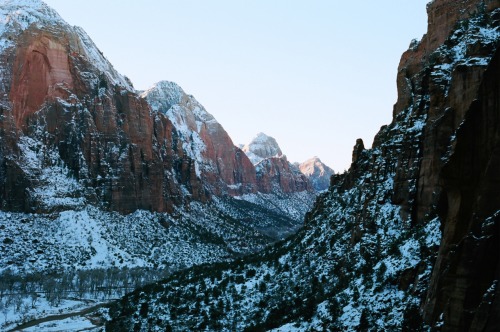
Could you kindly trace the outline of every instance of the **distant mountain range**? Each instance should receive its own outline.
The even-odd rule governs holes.
[[[302,224],[305,213],[312,207],[316,194],[309,180],[283,159],[269,158],[267,165],[255,166],[241,149],[235,146],[224,128],[194,98],[173,82],[159,82],[145,92],[136,91],[129,80],[117,72],[83,30],[69,25],[52,9],[40,0],[3,1],[0,7],[0,113],[2,120],[0,124],[0,217],[3,240],[0,270],[11,269],[21,273],[73,267],[84,269],[111,266],[162,266],[174,270],[205,262],[224,261],[262,248],[295,232]]]

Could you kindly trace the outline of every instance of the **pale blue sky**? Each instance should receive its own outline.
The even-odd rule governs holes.
[[[259,131],[275,137],[290,161],[302,161],[316,155],[338,172],[349,167],[355,138],[363,138],[366,146],[370,146],[378,129],[391,121],[392,107],[396,100],[396,74],[400,56],[408,47],[413,38],[421,38],[427,27],[426,8],[427,0],[381,0],[375,1],[297,0],[164,0],[160,1],[88,0],[82,1],[46,0],[68,23],[83,27],[116,69],[131,79],[137,89],[145,89],[161,79],[177,82],[186,92],[195,96],[229,133],[235,144],[246,143]]]

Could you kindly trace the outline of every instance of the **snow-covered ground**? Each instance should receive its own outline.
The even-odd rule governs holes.
[[[4,303],[0,304],[1,309],[0,330],[5,331],[13,330],[20,331],[79,331],[90,328],[97,328],[95,323],[83,315],[79,316],[79,313],[93,307],[107,303],[108,301],[67,299],[63,299],[59,305],[55,306],[51,304],[43,295],[34,302],[32,298],[25,298],[20,300],[19,309],[15,309],[18,305],[6,307]],[[52,320],[36,324],[37,320],[48,319],[52,318]],[[23,327],[26,323],[34,322],[34,326],[28,327]],[[73,314],[77,316],[70,316]]]
[[[29,332],[42,332],[40,331],[49,332],[55,332],[92,331],[96,332],[99,331],[103,331],[103,328],[95,326],[88,318],[82,317],[76,316],[78,317],[72,317],[60,320],[43,323],[36,326],[23,329],[22,331]]]

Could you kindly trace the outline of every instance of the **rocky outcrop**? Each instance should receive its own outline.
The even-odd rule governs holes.
[[[408,180],[418,178],[419,200],[407,203],[406,198],[400,197],[408,214],[411,209],[421,223],[435,204],[435,189],[439,187],[439,174],[443,164],[440,157],[446,153],[448,141],[463,120],[465,111],[473,100],[485,69],[485,63],[480,61],[485,55],[490,55],[496,44],[496,38],[492,36],[482,36],[478,26],[474,32],[468,25],[468,21],[461,21],[473,15],[480,15],[498,8],[498,1],[492,0],[487,1],[471,0],[457,2],[449,1],[432,1],[428,6],[428,31],[420,42],[412,44],[409,50],[403,54],[398,70],[397,82],[398,88],[398,99],[393,112],[396,120],[402,121],[401,113],[411,107],[418,111],[422,116],[420,125],[428,124],[425,129],[422,148],[420,156],[405,156],[404,159],[418,161],[421,157],[422,165],[411,162],[399,173],[396,186],[396,192],[408,192]],[[415,104],[415,96],[428,94],[428,100],[424,100],[419,104]],[[464,34],[471,34],[471,40],[464,40]],[[458,70],[451,70],[459,65]],[[486,45],[481,39],[488,41]]]
[[[0,111],[3,116],[0,135],[3,143],[0,156],[0,199],[2,208],[30,212],[49,212],[69,208],[63,201],[74,202],[76,197],[81,197],[80,205],[88,203],[125,214],[140,209],[161,212],[172,212],[176,206],[182,206],[190,201],[208,202],[211,196],[238,196],[256,193],[260,188],[265,194],[281,188],[281,192],[292,193],[309,189],[286,162],[276,160],[269,169],[260,168],[258,176],[254,166],[243,151],[235,146],[224,128],[191,96],[174,83],[161,82],[139,96],[127,78],[119,75],[82,29],[70,26],[51,9],[40,0],[4,1],[0,12],[5,23],[0,31],[2,43],[0,49],[0,82],[4,92]],[[60,190],[63,186],[47,175],[40,176],[48,166],[70,176],[65,182],[75,179],[79,190]],[[268,138],[271,143],[270,150],[256,149],[256,154],[278,157],[282,155],[274,139]],[[257,178],[263,179],[259,185]]]
[[[499,194],[492,184],[498,180],[496,168],[498,137],[497,129],[498,117],[498,53],[492,58],[499,41],[500,1],[472,1],[433,1],[428,5],[429,23],[428,32],[419,44],[414,44],[402,57],[398,72],[398,101],[394,108],[395,121],[412,120],[406,112],[410,107],[415,117],[415,129],[422,127],[422,135],[416,139],[419,143],[405,149],[398,161],[397,175],[395,179],[393,201],[403,207],[402,214],[414,224],[425,223],[438,212],[442,225],[443,237],[425,301],[422,305],[425,321],[430,324],[442,324],[442,331],[470,330],[475,331],[497,330],[497,320],[485,318],[498,316],[498,303],[493,300],[498,291],[496,284],[499,264],[497,254],[485,255],[485,251],[497,253],[496,242],[498,238],[496,213],[500,208]],[[415,96],[424,96],[419,104],[415,104]],[[375,145],[385,135],[383,130],[377,137]],[[410,138],[403,140],[408,144]]]
[[[500,16],[500,1],[434,1],[428,5],[429,27],[427,35],[403,55],[398,72],[398,101],[394,108],[395,122],[414,121],[412,133],[422,130],[417,139],[405,138],[402,144],[407,146],[398,159],[392,202],[402,205],[402,215],[413,224],[426,223],[438,213],[443,233],[440,248],[429,285],[426,299],[421,306],[425,322],[431,325],[440,324],[443,331],[469,330],[474,331],[492,331],[498,329],[499,304],[496,300],[499,263],[498,254],[497,212],[500,208],[498,191],[492,183],[498,181],[497,149],[498,141],[498,52],[493,56],[498,45]],[[382,129],[374,145],[388,137]],[[415,103],[416,96],[422,96],[419,103]],[[414,114],[409,117],[408,108]]]
[[[195,264],[224,261],[261,250],[272,243],[295,233],[300,227],[316,196],[285,160],[272,161],[270,170],[259,173],[267,185],[258,185],[256,168],[241,149],[235,146],[223,127],[191,96],[174,83],[162,81],[143,93],[136,91],[128,79],[117,72],[81,28],[70,26],[41,0],[0,0],[0,191],[0,227],[13,243],[1,245],[0,270],[12,269],[18,272],[76,269],[134,266],[165,267],[172,270],[182,269]]]
[[[498,283],[500,276],[500,227],[500,191],[498,185],[500,178],[500,133],[499,129],[500,117],[498,103],[500,92],[498,79],[500,75],[500,54],[497,52],[478,86],[474,86],[475,96],[464,112],[462,122],[456,132],[451,153],[439,175],[441,189],[437,208],[442,218],[443,236],[425,305],[425,317],[430,323],[442,319],[446,323],[443,330],[452,331],[463,329],[473,331],[492,331],[500,329],[500,323],[497,318],[500,313],[500,291]],[[475,80],[463,83],[475,85]]]
[[[302,163],[298,166],[300,170],[309,180],[311,182],[314,189],[319,192],[328,189],[330,183],[330,179],[334,172],[332,169],[325,164],[317,157],[314,157]]]

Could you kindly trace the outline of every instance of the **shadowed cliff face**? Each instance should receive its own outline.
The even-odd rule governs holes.
[[[420,141],[421,147],[416,155],[403,156],[401,160],[407,164],[406,169],[401,168],[395,181],[396,201],[402,204],[406,215],[413,214],[414,222],[423,222],[434,206],[440,189],[439,174],[443,164],[441,157],[447,151],[449,139],[463,120],[465,112],[476,97],[485,66],[468,63],[457,70],[449,71],[460,61],[459,57],[479,58],[491,53],[497,44],[493,39],[490,44],[484,45],[478,40],[462,41],[460,45],[454,45],[454,41],[462,37],[459,32],[461,28],[463,33],[480,34],[479,31],[469,32],[464,26],[460,27],[461,21],[480,12],[487,13],[499,7],[498,0],[470,0],[462,1],[444,0],[430,2],[427,7],[428,15],[428,32],[417,45],[413,45],[403,54],[399,65],[397,78],[398,98],[393,111],[395,121],[403,121],[402,113],[411,108],[413,114],[421,116],[425,130]],[[412,179],[417,179],[418,195],[412,200],[403,192],[410,192]]]
[[[469,106],[464,115],[463,121],[457,131],[452,154],[439,174],[442,187],[438,207],[443,223],[443,237],[426,301],[425,308],[426,319],[431,322],[439,319],[439,315],[443,312],[444,330],[453,331],[460,329],[475,331],[494,331],[499,329],[500,297],[498,281],[500,277],[500,213],[500,92],[500,55],[498,51],[490,64],[479,87],[474,100]]]
[[[497,331],[499,310],[497,281],[499,277],[498,216],[500,209],[500,197],[498,189],[499,171],[499,97],[498,93],[499,59],[497,48],[499,39],[500,1],[472,1],[435,1],[428,5],[429,31],[419,43],[403,54],[398,71],[398,101],[394,108],[394,121],[391,125],[402,126],[404,122],[415,123],[404,135],[395,166],[393,203],[402,207],[401,216],[413,225],[425,224],[438,214],[441,221],[442,239],[426,297],[421,306],[425,322],[431,325],[441,325],[443,331],[469,330],[478,331]],[[374,146],[384,148],[384,143],[397,137],[384,127],[375,139]],[[356,176],[358,166],[355,159],[348,177]]]

